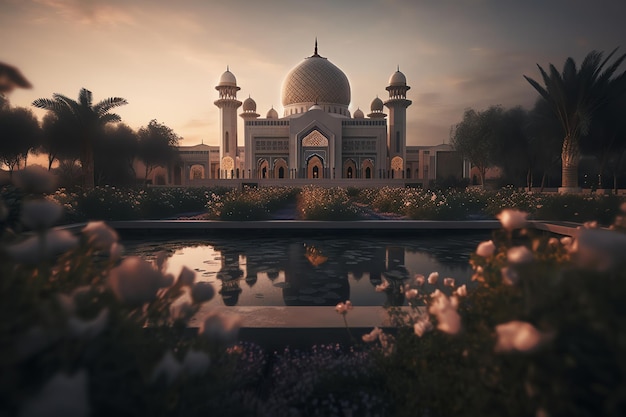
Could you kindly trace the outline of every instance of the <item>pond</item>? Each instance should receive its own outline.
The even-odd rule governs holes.
[[[184,265],[196,272],[196,280],[207,281],[215,286],[217,294],[209,303],[215,306],[331,306],[349,299],[355,305],[364,306],[403,305],[407,303],[401,288],[419,273],[427,277],[432,272],[438,272],[440,278],[436,285],[426,285],[426,292],[442,286],[444,277],[453,277],[458,285],[470,282],[472,271],[468,263],[469,256],[480,242],[490,238],[489,232],[455,233],[440,233],[433,231],[430,235],[413,237],[392,237],[327,234],[298,237],[243,235],[220,237],[152,239],[148,241],[125,241],[127,254],[153,259],[159,251],[168,251],[167,271],[177,275]],[[384,281],[390,282],[389,288],[381,293],[375,287]]]

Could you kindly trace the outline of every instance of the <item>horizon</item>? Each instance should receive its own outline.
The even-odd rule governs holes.
[[[559,70],[569,55],[579,63],[593,49],[609,53],[626,37],[626,29],[620,20],[626,13],[626,4],[617,0],[603,0],[592,5],[582,1],[552,0],[545,2],[505,3],[492,0],[443,1],[434,4],[427,1],[391,0],[334,3],[325,0],[314,4],[299,0],[286,7],[276,0],[253,5],[241,0],[226,4],[189,0],[175,5],[168,2],[140,0],[130,3],[122,1],[38,0],[0,0],[0,37],[12,40],[4,46],[0,61],[18,67],[34,88],[16,90],[8,97],[12,106],[28,107],[41,119],[46,112],[31,106],[33,100],[60,93],[76,100],[81,87],[92,91],[95,103],[109,97],[123,97],[130,103],[114,110],[134,130],[155,119],[171,128],[182,138],[180,146],[219,145],[219,109],[215,106],[217,82],[227,66],[237,79],[239,101],[252,97],[262,118],[272,106],[282,118],[281,86],[287,73],[312,53],[316,37],[320,54],[341,69],[349,79],[352,97],[350,113],[359,108],[367,114],[374,97],[386,98],[388,79],[399,67],[411,88],[406,97],[414,102],[407,110],[407,142],[408,146],[448,143],[451,126],[461,121],[465,108],[481,110],[491,105],[531,107],[538,96],[522,75],[540,80],[537,64],[545,68],[553,63]],[[243,122],[239,119],[238,145],[243,146]]]

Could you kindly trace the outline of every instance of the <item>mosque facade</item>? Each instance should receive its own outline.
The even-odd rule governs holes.
[[[287,75],[282,86],[282,103],[284,110],[282,118],[272,106],[263,118],[257,111],[256,102],[250,97],[241,102],[236,95],[240,89],[235,76],[228,68],[221,76],[216,87],[218,98],[214,103],[220,110],[220,137],[218,146],[199,145],[179,147],[180,160],[153,182],[157,183],[187,185],[209,179],[290,180],[343,180],[356,179],[369,180],[396,179],[430,181],[443,174],[439,171],[447,167],[437,167],[438,156],[455,154],[448,144],[435,147],[407,146],[407,109],[412,103],[407,97],[409,87],[405,75],[398,69],[392,73],[386,87],[388,94],[385,101],[377,97],[372,100],[368,115],[359,109],[350,113],[351,89],[347,76],[327,58],[320,55],[316,43],[314,53],[295,66]],[[243,146],[239,146],[238,117],[244,120]],[[462,167],[454,163],[454,175],[461,174]]]

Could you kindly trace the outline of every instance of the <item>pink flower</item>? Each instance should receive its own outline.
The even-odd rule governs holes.
[[[510,248],[507,252],[507,259],[510,263],[515,264],[519,264],[528,263],[533,260],[533,254],[527,247],[523,246],[517,246]]]
[[[501,269],[501,273],[504,285],[515,285],[519,280],[519,274],[513,268],[509,267],[505,267]]]
[[[462,297],[468,296],[467,295],[467,289],[466,284],[463,284],[463,285],[457,288],[454,293],[459,296]]]
[[[423,317],[425,318],[421,319],[414,324],[414,330],[415,334],[419,337],[421,337],[427,332],[432,330],[433,326],[431,322],[428,318],[429,317]]]
[[[481,242],[478,246],[476,251],[477,255],[484,257],[488,257],[493,256],[494,253],[496,248],[495,245],[492,240],[488,240],[490,241]]]
[[[410,300],[410,299],[414,299],[418,294],[418,290],[416,289],[409,289],[405,291],[405,297]]]
[[[615,268],[624,264],[626,251],[626,235],[620,232],[598,229],[580,229],[578,236],[571,249],[575,256],[574,258],[580,267],[596,269],[600,271],[606,271]]]
[[[352,304],[349,300],[345,302],[346,303],[341,302],[336,305],[335,310],[340,314],[345,315],[349,312],[348,311],[353,309],[353,305]]]
[[[371,332],[362,336],[362,340],[367,343],[371,343],[379,339],[380,335],[383,333],[381,329],[377,327],[375,327]]]
[[[169,284],[168,279],[160,272],[153,268],[151,264],[138,257],[127,257],[121,264],[110,271],[108,282],[110,287],[119,300],[132,306],[139,306],[145,303],[155,300],[157,293],[160,288],[165,287]]]
[[[214,311],[207,314],[207,315],[202,323],[198,333],[202,336],[210,340],[229,346],[234,344],[237,340],[239,329],[241,326],[241,321],[239,316],[232,314],[226,315]]]
[[[383,292],[389,288],[390,284],[386,279],[382,278],[382,280],[381,284],[377,285],[376,286],[375,288],[376,292]]]
[[[415,275],[415,281],[418,286],[422,286],[425,284],[426,280],[424,276],[425,275],[420,274],[416,274],[418,275]]]
[[[525,352],[533,350],[536,347],[544,340],[544,336],[531,324],[523,321],[513,321],[498,325],[495,327],[498,339],[495,348],[495,352],[505,352],[514,351]]]
[[[22,207],[21,218],[22,223],[31,229],[36,230],[40,230],[47,229],[54,225],[61,217],[63,210],[62,206],[53,201],[43,200],[32,200],[24,203]]]
[[[436,284],[438,280],[439,276],[439,273],[437,272],[432,272],[429,276],[427,280],[428,283],[432,285]]]
[[[108,226],[104,221],[91,221],[82,230],[83,235],[87,238],[87,242],[95,248],[104,251],[110,251],[112,245],[118,242],[119,237],[116,231]]]
[[[448,278],[444,278],[443,282],[444,286],[448,286],[453,287],[455,286],[455,280],[454,278],[446,277]]]
[[[500,213],[496,216],[500,221],[503,228],[509,231],[522,228],[526,226],[527,220],[526,220],[528,213],[517,210],[509,209],[505,209]]]
[[[429,312],[437,317],[438,323],[437,328],[442,331],[449,334],[455,334],[459,332],[461,327],[461,319],[456,309],[458,305],[458,300],[452,301],[443,293],[439,290],[435,290],[431,295],[432,301],[429,307]]]

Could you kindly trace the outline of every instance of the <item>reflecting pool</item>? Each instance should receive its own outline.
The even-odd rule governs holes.
[[[436,285],[427,284],[425,290],[430,291],[443,285],[443,277],[453,277],[458,285],[469,282],[472,272],[468,262],[469,256],[480,242],[489,238],[489,232],[473,232],[469,234],[438,234],[435,230],[430,236],[402,237],[343,236],[330,234],[310,237],[271,237],[253,236],[190,238],[125,242],[128,255],[138,255],[150,260],[161,250],[169,253],[167,271],[177,275],[184,265],[196,272],[196,280],[212,282],[217,292],[216,297],[209,303],[215,306],[335,306],[339,301],[351,300],[355,306],[405,305],[406,301],[401,288],[419,273],[427,277],[432,272],[438,272],[440,279]],[[378,293],[375,287],[384,281],[389,282],[389,289]]]

